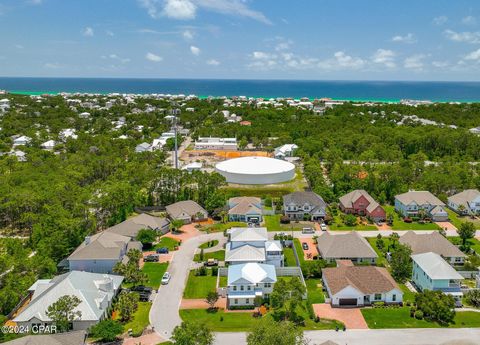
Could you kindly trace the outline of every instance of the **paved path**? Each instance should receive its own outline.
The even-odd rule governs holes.
[[[367,231],[363,231],[357,231],[361,236],[366,237],[376,237],[379,233],[384,237],[388,236],[395,232],[401,236],[406,233],[412,231],[420,234],[433,233],[439,230],[373,230]],[[304,234],[300,231],[269,231],[268,233],[270,238],[274,239],[273,238],[276,233],[284,233],[288,235],[292,234],[296,238],[319,236],[325,231],[317,231],[312,234]],[[455,230],[447,230],[446,233],[447,237],[459,236]],[[352,230],[346,231],[329,231],[329,233],[334,234],[339,234],[351,232]],[[480,230],[477,230],[475,237],[480,238]]]
[[[204,253],[207,253],[219,251],[224,249],[224,245],[226,244],[228,238],[224,237],[223,238],[219,240],[218,244],[212,247],[204,249]]]
[[[323,303],[321,304],[313,304],[313,308],[315,312],[315,314],[321,318],[329,319],[338,320],[344,323],[347,329],[368,329],[367,324],[359,308],[332,308],[330,304]]]
[[[207,303],[205,299],[181,299],[180,309],[207,309],[211,306]],[[226,300],[228,299],[220,297],[218,300],[215,304],[216,307],[220,309],[226,309]]]
[[[189,238],[183,242],[178,251],[175,252],[175,257],[168,267],[168,271],[171,273],[172,277],[168,285],[164,285],[160,286],[158,293],[152,305],[150,312],[150,322],[158,334],[167,341],[170,338],[173,330],[176,326],[181,324],[181,319],[178,312],[180,306],[188,275],[193,259],[196,248],[201,244],[210,240],[221,240],[223,237],[223,233],[219,233],[205,234]]]
[[[309,345],[317,345],[329,340],[333,341],[340,345],[442,345],[478,345],[480,342],[480,329],[436,329],[408,329],[386,330],[361,330],[333,331],[309,331],[305,332],[305,336],[310,340]],[[215,341],[215,345],[242,345],[246,344],[246,333],[235,332],[237,333],[216,333]]]

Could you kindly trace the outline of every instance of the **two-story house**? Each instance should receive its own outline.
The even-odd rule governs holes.
[[[386,213],[382,206],[371,197],[369,193],[364,190],[355,190],[339,198],[340,203],[339,204],[341,211],[348,214],[352,214],[369,217],[375,221],[385,221],[386,217]]]
[[[463,294],[460,288],[461,282],[464,278],[438,254],[431,252],[413,255],[412,256],[413,263],[412,282],[421,290],[439,290],[446,294],[452,295],[455,299],[457,305],[461,305],[461,301]]]
[[[257,197],[233,197],[228,200],[228,215],[229,221],[234,222],[261,223],[263,220],[261,199]]]
[[[256,297],[268,299],[273,290],[273,287],[277,280],[275,266],[267,264],[251,263],[246,263],[238,265],[230,265],[228,268],[227,293],[227,308],[234,308],[237,306],[249,306],[254,307],[254,302]]]
[[[267,229],[265,228],[231,228],[228,232],[229,236],[229,240],[226,245],[225,262],[232,264],[242,264],[252,262],[270,264],[276,267],[282,267],[284,262],[283,250],[281,242],[277,240],[268,240]]]
[[[409,191],[409,192],[401,194],[395,196],[395,210],[404,217],[413,217],[411,218],[419,217],[422,212],[424,212],[426,216],[430,218],[434,221],[448,221],[448,214],[445,209],[445,204],[439,199],[431,193],[427,191]]]
[[[326,214],[326,204],[322,197],[315,193],[306,191],[308,192],[294,192],[283,196],[283,202],[284,214],[291,220],[306,220],[317,221],[325,218]]]
[[[480,214],[480,191],[473,189],[469,189],[456,194],[449,197],[448,200],[448,206],[456,212],[461,215],[472,214],[470,215]]]

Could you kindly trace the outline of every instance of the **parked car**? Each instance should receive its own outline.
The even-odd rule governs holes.
[[[143,258],[144,262],[158,262],[159,260],[159,255],[155,254],[150,254],[152,255],[148,255]]]
[[[157,248],[156,251],[157,254],[167,254],[169,253],[169,249],[166,247],[159,247],[161,248]]]
[[[171,276],[169,272],[165,272],[161,280],[161,284],[163,285],[167,285],[168,284],[170,279],[171,279]]]
[[[320,226],[322,231],[327,231],[327,227],[325,223],[322,223]]]
[[[305,234],[310,234],[315,233],[315,230],[313,228],[309,227],[305,227],[303,228],[302,229],[302,233]]]
[[[151,293],[153,288],[142,285],[138,285],[140,286],[135,286],[130,289],[130,291],[132,291],[142,293]]]
[[[302,245],[303,250],[308,250],[309,248],[308,244],[305,242],[303,242]]]
[[[217,266],[218,264],[218,260],[216,259],[211,258],[209,259],[208,260],[204,262],[204,266]]]

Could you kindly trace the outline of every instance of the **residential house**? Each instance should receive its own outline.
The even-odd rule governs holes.
[[[378,257],[375,251],[370,245],[367,240],[356,232],[352,231],[344,234],[332,234],[329,232],[325,232],[317,238],[317,248],[320,255],[323,259],[330,263],[339,260],[350,260],[355,263],[366,263],[375,264]]]
[[[141,242],[133,241],[131,237],[117,234],[109,231],[104,231],[92,236],[87,236],[80,246],[67,258],[68,266],[70,271],[82,271],[100,273],[112,273],[116,263],[121,262],[128,262],[128,258],[126,255],[130,249],[135,249],[142,250]]]
[[[200,162],[194,162],[187,164],[180,169],[185,170],[189,172],[197,171],[201,171],[203,164]]]
[[[68,139],[77,139],[78,137],[77,133],[76,135],[76,130],[74,129],[68,128],[70,129],[65,129],[59,132],[59,139],[65,142]]]
[[[260,223],[263,221],[262,212],[263,214],[261,199],[257,197],[235,197],[228,200],[228,205],[229,209],[228,214],[229,221],[235,221],[251,223]]]
[[[322,278],[324,286],[328,294],[331,305],[337,307],[350,307],[370,305],[376,302],[383,302],[389,304],[398,304],[403,302],[403,292],[385,268],[373,266],[363,266],[343,265],[339,267],[322,269]]]
[[[24,151],[18,150],[11,150],[8,154],[9,156],[13,156],[16,157],[18,162],[26,162],[27,160],[26,154]]]
[[[87,119],[89,118],[91,114],[88,112],[83,112],[78,115],[80,117],[78,118]]]
[[[420,217],[422,212],[434,221],[448,221],[448,214],[445,209],[445,204],[439,199],[428,191],[409,191],[409,192],[401,194],[395,196],[395,210],[404,217],[409,217],[413,218]]]
[[[364,190],[355,190],[341,197],[340,198],[340,209],[345,213],[349,214],[353,214],[362,216],[366,216],[370,218],[375,221],[385,221],[386,217],[386,213],[382,206],[371,197],[369,193]]]
[[[144,142],[136,146],[135,151],[136,153],[147,152],[151,152],[152,150],[152,149],[151,145],[146,142]]]
[[[257,227],[259,228],[232,228],[228,231],[229,239],[226,245],[225,262],[231,264],[242,264],[250,262],[263,263],[274,265],[276,267],[282,267],[284,263],[283,248],[281,242],[277,240],[268,240],[267,228]]]
[[[238,149],[237,142],[237,138],[223,138],[205,137],[201,137],[195,141],[194,150],[216,150],[235,151]]]
[[[274,157],[278,159],[284,159],[287,157],[293,157],[295,152],[298,148],[299,147],[295,144],[286,144],[279,147],[275,148],[274,153]]]
[[[67,273],[57,276],[52,279],[45,279],[37,280],[28,290],[31,296],[28,303],[13,320],[18,326],[31,328],[35,325],[50,325],[54,322],[48,317],[46,312],[49,306],[56,302],[61,297],[66,295],[78,297],[81,302],[74,310],[81,312],[81,316],[72,322],[72,330],[85,330],[102,320],[110,316],[110,309],[112,301],[118,292],[124,277],[116,275],[109,275],[76,271],[72,271]]]
[[[477,127],[469,129],[470,133],[480,135],[480,126]]]
[[[135,239],[139,231],[143,229],[150,229],[155,231],[160,234],[164,234],[169,232],[169,228],[170,222],[167,218],[161,217],[156,217],[143,213],[136,216],[130,218],[105,230],[105,231],[128,237]]]
[[[13,141],[13,147],[22,146],[28,145],[31,141],[32,140],[30,137],[22,135],[23,136],[14,136],[12,137]]]
[[[41,144],[41,147],[43,150],[52,151],[54,150],[56,143],[54,140],[49,140]]]
[[[266,264],[252,263],[246,263],[238,265],[230,265],[228,268],[227,291],[227,307],[230,308],[238,306],[250,306],[254,308],[254,301],[256,297],[261,297],[265,299],[268,299],[273,290],[273,287],[277,280],[275,266]]]
[[[191,200],[187,200],[185,201],[181,201],[167,206],[166,210],[170,218],[174,220],[182,220],[185,224],[190,223],[194,221],[200,221],[208,219],[208,212],[196,202]]]
[[[412,254],[416,255],[417,254],[432,252],[442,256],[447,261],[452,265],[463,265],[466,255],[447,239],[435,230],[433,233],[424,233],[420,234],[413,231],[408,231],[400,237],[399,242],[402,244],[408,245],[412,250]]]
[[[470,214],[480,214],[480,192],[476,189],[468,189],[456,194],[449,197],[448,200],[448,206],[459,214],[463,215]]]
[[[325,218],[326,214],[326,204],[322,197],[315,193],[307,191],[303,192],[298,191],[283,196],[283,202],[284,214],[291,220],[308,220],[317,221]]]
[[[28,335],[9,341],[2,343],[5,345],[86,345],[87,334],[85,330],[79,330],[81,331],[76,331],[61,333],[46,334]]]
[[[412,281],[420,290],[439,290],[446,294],[452,295],[455,299],[457,305],[461,305],[461,301],[463,294],[460,287],[461,282],[464,278],[449,264],[437,253],[430,252],[420,254],[412,255],[413,264]]]

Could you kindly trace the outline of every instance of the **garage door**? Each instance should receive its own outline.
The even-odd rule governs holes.
[[[344,299],[339,299],[339,305],[344,306],[356,306],[357,304],[357,299],[355,298],[342,298]]]

